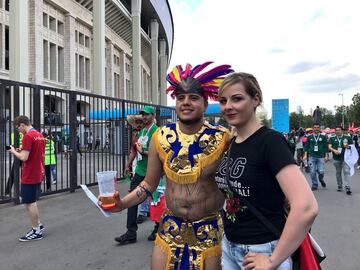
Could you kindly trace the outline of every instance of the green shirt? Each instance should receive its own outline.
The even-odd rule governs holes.
[[[138,136],[138,141],[142,146],[142,150],[144,151],[148,151],[151,138],[153,134],[156,130],[158,126],[154,123],[147,131],[146,127],[139,131]],[[135,173],[141,176],[145,176],[146,174],[147,167],[148,157],[147,155],[142,155],[138,152],[137,162],[135,170]]]
[[[307,140],[305,150],[309,156],[319,158],[324,158],[328,150],[328,144],[326,136],[321,134],[315,135],[316,134],[312,134],[307,137]]]
[[[296,142],[296,138],[294,134],[290,134],[288,137],[287,141],[290,147],[291,148],[295,148]]]
[[[351,137],[347,135],[343,135],[339,137],[335,136],[334,136],[329,139],[329,145],[331,145],[333,149],[340,150],[341,150],[341,154],[337,155],[338,154],[333,153],[333,158],[334,160],[343,161],[344,159],[345,148],[344,147],[344,143],[343,143],[345,139],[348,141],[348,144],[352,144],[353,142]]]

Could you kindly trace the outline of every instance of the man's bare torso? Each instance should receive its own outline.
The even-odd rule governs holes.
[[[220,160],[219,160],[203,169],[201,174],[197,182],[192,184],[179,184],[174,182],[167,178],[166,185],[166,190],[165,192],[167,208],[172,211],[174,215],[185,220],[197,220],[215,213],[220,210],[224,203],[224,197],[218,188],[214,178],[216,170],[219,164]]]

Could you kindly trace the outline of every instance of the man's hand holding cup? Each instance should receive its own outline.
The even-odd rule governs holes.
[[[110,208],[107,207],[109,199],[110,198],[99,195],[98,198],[98,204],[103,210],[108,211],[113,213],[116,212],[120,212],[124,209],[124,205],[121,200],[118,191],[115,191],[112,197],[111,203],[114,205]]]

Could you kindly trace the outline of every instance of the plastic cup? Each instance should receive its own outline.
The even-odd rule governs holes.
[[[102,204],[102,208],[105,209],[110,209],[114,207],[115,207],[115,201],[114,196],[115,190],[116,176],[117,172],[115,171],[103,171],[101,172],[97,172],[96,175],[98,183],[99,189],[99,194],[101,198]]]

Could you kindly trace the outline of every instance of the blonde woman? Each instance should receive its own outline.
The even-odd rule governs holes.
[[[262,125],[258,121],[256,115],[256,109],[262,102],[262,94],[259,84],[253,75],[245,73],[232,73],[225,78],[220,87],[219,98],[221,112],[227,123],[235,128],[236,134],[229,149],[217,171],[216,179],[218,186],[226,198],[226,206],[224,210],[224,236],[222,242],[222,266],[224,270],[246,269],[293,269],[290,256],[301,243],[318,213],[317,203],[305,178],[298,168],[290,151],[286,141],[281,134]],[[242,202],[241,197],[244,197],[281,232],[280,238],[272,233]],[[284,201],[286,197],[292,207],[286,220],[284,217]]]

